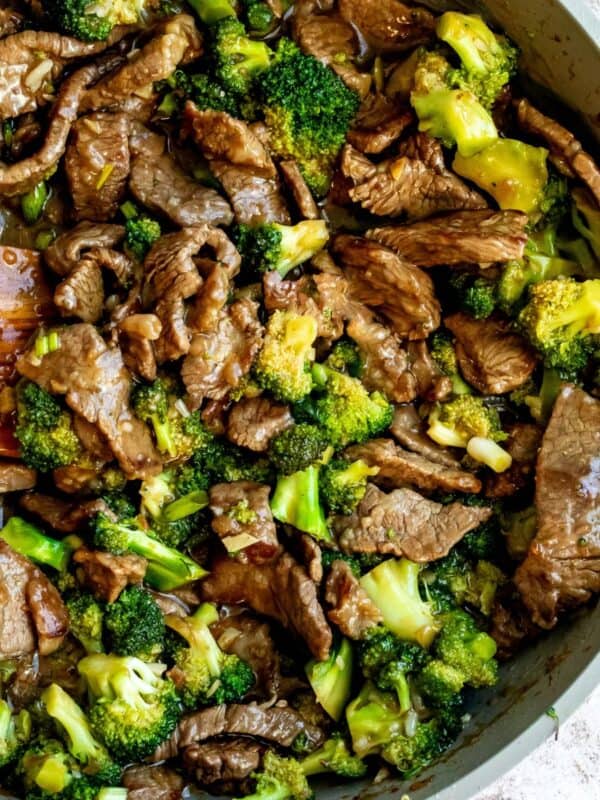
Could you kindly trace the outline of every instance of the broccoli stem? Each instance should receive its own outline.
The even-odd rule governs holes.
[[[299,530],[310,534],[317,539],[332,542],[332,536],[327,524],[324,512],[319,501],[319,466],[311,466],[306,469],[286,476],[279,476],[271,502],[271,509],[274,517],[281,522],[292,525]]]
[[[227,17],[236,16],[235,11],[231,4],[226,0],[186,0],[204,24],[211,25],[216,22]]]
[[[163,514],[165,520],[172,522],[182,519],[204,508],[208,505],[209,500],[207,492],[203,490],[197,490],[189,493],[168,504],[164,509]]]
[[[353,652],[349,641],[343,637],[338,645],[332,648],[329,658],[325,661],[317,661],[313,659],[306,664],[305,671],[309,682],[316,696],[319,703],[334,721],[338,722],[350,697],[351,692],[353,669]]]
[[[95,800],[127,800],[128,794],[127,788],[123,787],[104,787],[97,793]]]
[[[13,550],[39,564],[50,566],[60,572],[64,572],[71,557],[72,547],[65,541],[56,540],[43,534],[38,528],[17,516],[10,518],[0,532],[0,538],[7,542]]]

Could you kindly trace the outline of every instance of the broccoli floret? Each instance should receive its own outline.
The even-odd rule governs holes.
[[[497,305],[496,284],[493,280],[466,272],[455,271],[450,275],[449,284],[453,298],[461,309],[476,319],[485,319],[493,313]]]
[[[438,367],[445,375],[451,379],[453,395],[458,395],[471,394],[473,389],[465,382],[460,373],[455,349],[452,337],[447,331],[436,331],[431,337],[429,341],[430,352]]]
[[[207,476],[192,464],[188,463],[176,468],[166,470],[144,481],[139,491],[142,497],[142,510],[150,515],[153,534],[162,542],[171,547],[178,547],[193,535],[197,521],[197,513],[208,505],[208,495],[206,491],[209,484]]]
[[[268,33],[274,26],[276,18],[273,12],[267,3],[260,0],[243,0],[242,4],[244,17],[250,30],[262,35]]]
[[[345,141],[347,132],[360,104],[359,95],[348,88],[334,72],[313,56],[304,53],[290,40],[283,38],[279,41],[275,57],[269,69],[257,78],[256,89],[270,134],[270,147],[280,158],[292,158],[296,160],[308,185],[315,194],[321,196],[327,192],[336,157]]]
[[[176,70],[170,81],[174,90],[168,93],[163,100],[158,110],[166,111],[170,117],[177,107],[181,107],[186,99],[190,98],[199,110],[208,110],[221,111],[236,117],[240,114],[240,99],[228,91],[214,78],[204,73],[194,74],[189,75],[182,70]],[[172,98],[174,102],[173,108],[166,107],[167,98]]]
[[[353,342],[346,340],[339,340],[334,345],[327,357],[324,363],[328,367],[342,372],[346,372],[354,377],[360,378],[363,366],[361,355],[359,349]]]
[[[125,223],[126,236],[125,237],[125,245],[130,253],[141,262],[145,259],[145,257],[152,246],[161,236],[161,228],[159,223],[155,220],[145,215],[131,219],[127,219]]]
[[[305,668],[306,675],[318,702],[331,718],[338,722],[351,695],[353,671],[353,651],[350,643],[346,638],[338,637],[331,649],[329,657],[323,661],[312,659],[308,662]]]
[[[21,457],[27,465],[45,472],[61,466],[65,466],[74,462],[81,452],[81,443],[72,428],[72,417],[50,394],[33,382],[20,382],[17,391],[17,422],[15,434],[20,443]]]
[[[136,512],[136,508],[127,495],[121,491],[106,491],[101,496],[101,498],[115,515],[119,518],[127,518],[135,516]]]
[[[573,224],[577,231],[586,239],[593,251],[597,259],[600,259],[600,209],[588,191],[579,188],[574,190],[571,194],[574,204],[572,208],[572,216]]]
[[[419,675],[417,683],[420,691],[430,705],[444,707],[453,703],[464,688],[465,682],[463,673],[454,667],[438,659],[432,659],[423,669]]]
[[[300,763],[295,758],[283,758],[272,751],[268,751],[264,757],[261,770],[251,776],[255,779],[255,792],[237,800],[311,800],[313,794],[308,784]]]
[[[36,739],[30,742],[20,758],[17,767],[17,774],[26,791],[26,798],[44,799],[52,795],[58,795],[66,800],[71,800],[67,788],[73,779],[73,771],[76,767],[76,763],[58,739],[48,738],[40,734]]]
[[[102,513],[98,513],[91,522],[94,545],[98,548],[117,554],[132,552],[145,558],[149,561],[145,579],[152,587],[161,591],[168,591],[203,577],[208,573],[197,562],[175,549],[165,545],[141,529],[135,520],[114,521]]]
[[[341,560],[347,563],[355,577],[360,578],[362,574],[370,570],[387,557],[376,553],[367,553],[361,554],[357,553],[352,555],[342,553],[334,549],[329,548],[322,551],[321,558],[321,562],[324,570],[328,571],[335,560]]]
[[[210,25],[222,19],[229,17],[235,17],[236,13],[232,4],[227,0],[187,0],[188,4],[192,7],[204,24]]]
[[[486,633],[479,630],[472,616],[460,609],[456,609],[443,616],[443,626],[434,643],[433,650],[435,657],[462,673],[464,684],[476,688],[493,685],[497,682],[498,665],[494,658],[497,649],[494,639]]]
[[[432,577],[427,583],[427,590],[440,610],[451,610],[454,606],[467,604],[477,609],[486,616],[490,614],[498,587],[506,583],[507,577],[501,569],[485,559],[476,560],[475,565],[464,556],[457,547],[453,549],[448,556],[430,565]]]
[[[148,664],[134,657],[99,654],[85,656],[78,664],[78,671],[85,681],[92,700],[89,716],[94,732],[120,762],[140,761],[149,755],[173,732],[180,715],[180,704],[174,685],[161,677],[165,666],[158,664]]]
[[[545,280],[550,280],[561,277],[568,277],[581,274],[581,267],[576,262],[563,258],[558,254],[548,255],[538,250],[534,242],[530,239],[527,245],[522,259],[508,262],[504,267],[501,275],[497,283],[497,290],[498,304],[501,310],[512,316],[518,312],[526,301],[528,287]]]
[[[234,230],[233,239],[243,259],[243,267],[250,272],[262,272],[276,269],[283,278],[292,269],[311,258],[325,246],[329,238],[329,232],[326,222],[322,220],[305,220],[292,226],[275,223],[268,223],[254,226],[240,225]]]
[[[571,193],[566,179],[554,171],[547,165],[549,174],[548,178],[539,207],[541,216],[535,226],[536,231],[541,229],[556,228],[567,216],[570,209]]]
[[[88,42],[107,39],[114,27],[118,25],[135,24],[144,18],[147,8],[153,4],[147,0],[100,0],[91,4],[86,0],[43,0],[42,7],[50,24],[56,26],[60,32]]]
[[[314,751],[300,762],[303,771],[306,776],[324,773],[331,773],[349,779],[362,777],[366,774],[367,766],[363,761],[352,753],[348,744],[341,734],[334,733],[318,750]]]
[[[380,391],[369,392],[359,379],[320,364],[314,367],[312,373],[315,389],[312,395],[295,407],[294,414],[316,423],[325,431],[332,446],[338,449],[355,442],[359,443],[378,435],[390,426],[393,416],[393,407]]]
[[[105,628],[110,652],[125,656],[135,656],[144,661],[150,662],[158,660],[163,650],[165,631],[165,624],[161,610],[150,593],[138,586],[124,588],[116,602],[107,604],[105,616]]]
[[[411,92],[410,101],[419,119],[419,129],[442,141],[445,146],[450,147],[456,145],[459,153],[464,156],[471,156],[492,144],[498,137],[498,132],[490,114],[478,100],[475,94],[467,89],[452,88],[451,81],[452,71],[447,60],[440,53],[424,51],[420,56],[415,74],[413,91]]]
[[[327,524],[324,512],[319,500],[319,466],[311,466],[303,470],[292,474],[279,477],[272,497],[270,501],[271,510],[275,519],[310,534],[316,539],[331,542],[332,536]]]
[[[70,596],[65,603],[69,616],[69,628],[71,633],[83,646],[87,653],[98,653],[104,651],[103,640],[104,606],[89,593],[82,592]]]
[[[518,316],[519,325],[531,342],[543,354],[545,366],[557,370],[564,379],[575,379],[586,365],[596,345],[595,337],[600,333],[600,280],[594,279],[579,282],[572,278],[545,280],[530,287],[529,301]]]
[[[379,467],[370,467],[361,459],[351,462],[339,459],[328,462],[321,470],[320,483],[321,497],[331,513],[342,514],[351,514],[355,509],[362,499],[366,491],[368,478],[377,475]]]
[[[24,710],[14,714],[7,702],[0,697],[0,770],[18,759],[31,733],[31,719],[28,711]]]
[[[450,71],[449,82],[456,87],[471,89],[486,108],[491,108],[495,102],[502,89],[513,77],[517,70],[518,50],[506,37],[495,34],[478,15],[470,15],[452,11],[445,13],[439,18],[436,29],[437,36],[455,50],[461,60],[461,68]]]
[[[261,41],[250,39],[243,25],[234,17],[227,17],[220,19],[210,27],[211,41],[211,51],[214,62],[214,73],[217,79],[227,92],[243,97],[248,95],[255,80],[260,74],[269,68],[273,53],[267,44]]]
[[[131,399],[132,407],[137,417],[152,426],[155,435],[158,448],[162,453],[167,453],[173,457],[177,455],[176,445],[172,438],[172,434],[168,416],[169,410],[169,386],[167,382],[158,378],[151,384],[138,384],[132,392]]]
[[[459,543],[458,547],[461,553],[474,560],[480,559],[484,559],[496,561],[501,561],[503,556],[503,538],[500,529],[498,517],[494,514],[491,518],[466,534]],[[467,498],[464,498],[466,505],[472,505]],[[479,505],[486,505],[485,501]]]
[[[166,620],[167,625],[185,640],[185,645],[176,648],[173,656],[175,667],[171,673],[176,684],[185,708],[192,710],[201,705],[216,705],[239,702],[255,683],[255,676],[250,666],[234,654],[226,654],[220,649],[211,632],[209,626],[218,620],[218,613],[214,605],[205,603],[196,610],[193,615],[183,618],[176,615],[167,615]]]
[[[501,514],[501,521],[502,531],[506,541],[507,550],[511,558],[520,561],[524,559],[534,538],[537,531],[537,511],[533,505],[521,510],[515,511],[506,511]]]
[[[258,355],[254,370],[254,375],[259,385],[273,394],[276,399],[286,402],[297,402],[311,391],[313,383],[311,373],[311,365],[315,357],[315,351],[313,345],[318,333],[318,325],[314,317],[286,311],[275,311],[268,320],[263,347]]]
[[[284,475],[289,475],[295,472],[301,471],[314,464],[320,462],[328,445],[327,435],[316,426],[308,423],[299,423],[286,429],[271,439],[268,452],[269,458],[278,472]]]
[[[263,458],[256,459],[249,456],[248,452],[237,447],[228,442],[213,437],[210,441],[194,452],[191,462],[192,473],[186,466],[182,469],[178,483],[180,490],[184,483],[193,481],[194,476],[205,476],[209,485],[219,482],[233,482],[243,480],[248,480],[260,483],[268,483],[271,478],[271,472],[269,462]]]
[[[384,625],[400,638],[417,643],[424,647],[429,647],[442,623],[435,616],[431,603],[422,599],[419,588],[419,579],[421,566],[406,559],[390,559],[383,562],[360,578],[360,584],[373,602],[382,613]]]
[[[462,728],[461,713],[452,709],[441,711],[432,719],[417,723],[414,731],[409,735],[395,735],[381,752],[382,757],[396,768],[402,777],[406,779],[419,773],[447,750],[461,732]]]
[[[92,732],[89,721],[77,703],[58,684],[53,683],[41,694],[41,699],[49,716],[59,723],[60,731],[66,736],[68,749],[86,774],[96,776],[99,780],[111,784],[116,784],[120,782],[121,769],[111,758],[105,747],[96,740]]]
[[[530,379],[518,389],[510,393],[510,400],[518,406],[526,406],[534,420],[541,423],[546,423],[550,417],[556,399],[564,382],[556,371],[544,367],[541,384],[538,389],[536,381]]]
[[[49,566],[60,572],[65,572],[73,550],[69,540],[56,540],[44,534],[35,526],[19,517],[14,516],[9,518],[5,525],[0,531],[0,538],[7,542],[15,551],[41,565]]]

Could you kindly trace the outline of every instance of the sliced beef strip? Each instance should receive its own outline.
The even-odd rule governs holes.
[[[67,405],[99,429],[105,436],[122,469],[128,477],[142,479],[158,473],[161,468],[161,461],[153,444],[148,427],[134,416],[128,406],[132,380],[124,365],[120,349],[108,347],[96,329],[90,325],[82,323],[67,327],[59,332],[60,348],[39,358],[33,347],[18,360],[17,367],[20,373],[53,394],[64,394]]]
[[[322,743],[324,736],[320,729],[306,722],[299,713],[290,707],[280,706],[265,707],[253,703],[245,705],[223,705],[207,708],[184,717],[180,722],[169,740],[160,745],[150,760],[156,762],[175,757],[179,751],[192,745],[224,735],[235,736],[249,736],[289,748],[299,734],[305,734],[309,748],[313,748]]]
[[[178,65],[192,61],[202,53],[202,40],[192,17],[185,14],[178,14],[158,23],[152,30],[152,38],[129,58],[126,63],[97,83],[88,91],[83,99],[82,111],[93,111],[101,109],[118,109],[131,98],[144,97],[151,93],[155,82],[165,80],[170,77]]]
[[[143,579],[146,571],[147,563],[145,559],[134,554],[116,555],[102,551],[90,550],[82,546],[73,555],[73,561],[78,565],[78,572],[84,585],[98,598],[111,603],[116,601],[121,593],[127,586],[140,583]]]
[[[171,222],[182,227],[204,223],[212,225],[230,225],[233,219],[233,214],[227,201],[216,191],[197,182],[182,169],[171,154],[165,153],[158,155],[144,152],[135,157],[132,164],[129,188],[136,199],[153,212],[166,216]]]
[[[210,164],[211,171],[220,182],[233,207],[236,222],[246,224],[256,224],[266,222],[290,223],[290,216],[280,191],[280,183],[273,163],[263,143],[245,122],[237,120],[222,112],[200,111],[189,101],[185,109],[186,124],[194,140]]]
[[[214,484],[209,491],[210,509],[213,515],[211,526],[230,554],[234,552],[239,560],[256,564],[269,562],[278,554],[280,547],[277,537],[275,524],[269,504],[270,487],[251,481],[236,481],[228,483]]]
[[[343,635],[355,640],[361,639],[369,629],[382,622],[383,616],[360,585],[347,563],[342,560],[335,560],[327,577],[325,588],[325,602],[332,607],[327,612],[328,619],[337,626]]]
[[[402,52],[429,41],[434,37],[436,19],[427,9],[405,5],[397,0],[339,0],[339,11],[342,17],[356,28],[375,52],[389,54]]]
[[[370,229],[366,236],[392,249],[405,260],[422,267],[468,263],[476,263],[485,267],[491,264],[521,258],[528,238],[525,228],[528,222],[528,216],[519,211],[472,210],[457,212],[405,225],[389,226]]]
[[[390,427],[390,432],[398,442],[403,447],[423,457],[429,461],[453,469],[460,469],[460,464],[448,449],[438,445],[429,438],[425,432],[422,421],[413,405],[401,405],[396,407],[392,423]]]
[[[283,553],[276,562],[258,566],[245,565],[232,559],[220,557],[214,562],[209,576],[203,582],[201,588],[204,599],[221,603],[245,604],[258,613],[271,617],[304,640],[315,658],[322,660],[327,658],[331,647],[332,635],[319,602],[315,585],[304,569],[288,553]]]
[[[226,782],[244,780],[259,767],[264,748],[260,743],[240,737],[221,741],[217,740],[203,743],[194,743],[183,750],[183,762],[186,769],[194,778],[199,785],[210,785]]]
[[[0,538],[0,658],[11,658],[31,653],[37,648],[41,655],[48,655],[60,647],[68,631],[68,616],[60,594],[46,576],[27,559],[17,553],[4,541]]]
[[[552,154],[557,157],[563,163],[589,187],[598,203],[600,203],[600,171],[595,161],[583,148],[581,144],[571,132],[554,120],[544,115],[525,98],[516,101],[517,118],[521,127],[528,132],[545,140]]]
[[[445,399],[452,393],[452,384],[450,379],[443,374],[429,352],[427,342],[421,341],[408,341],[407,350],[410,364],[409,369],[415,380],[417,396],[421,397],[431,402]]]
[[[398,489],[386,494],[370,483],[363,499],[352,516],[337,516],[332,519],[333,530],[337,534],[342,551],[348,553],[370,553],[375,552],[408,558],[418,563],[429,562],[444,557],[468,532],[487,520],[493,512],[488,507],[467,507],[458,502],[444,505],[432,501],[409,489]]]
[[[508,438],[501,446],[511,455],[512,464],[505,472],[486,476],[484,487],[484,494],[488,497],[498,498],[510,496],[525,489],[532,483],[535,472],[535,465],[543,431],[538,425],[526,423],[516,423],[505,427]]]
[[[73,417],[73,428],[87,454],[94,459],[107,463],[113,459],[113,455],[105,436],[101,433],[97,426],[89,422],[76,413]]]
[[[538,361],[535,353],[523,337],[513,331],[509,322],[503,319],[494,317],[478,320],[465,313],[460,312],[445,318],[444,323],[456,338],[456,353],[459,366],[464,378],[481,393],[486,395],[507,393],[521,386],[533,373]]]
[[[36,471],[19,462],[7,461],[0,458],[0,494],[17,491],[22,491],[33,488],[36,484],[37,480],[37,475]]]
[[[58,286],[55,291],[54,302],[63,317],[75,317],[83,322],[92,323],[98,322],[101,318],[104,306],[104,289],[101,269],[95,258],[84,258]]]
[[[158,339],[162,330],[162,324],[155,314],[133,314],[123,319],[119,324],[119,341],[125,364],[130,371],[148,381],[153,381],[157,374],[157,366],[153,343]]]
[[[261,396],[252,398],[243,398],[233,406],[228,416],[226,432],[227,438],[238,446],[247,448],[255,452],[265,452],[268,448],[271,439],[294,423],[289,407]]]
[[[389,249],[364,238],[341,234],[334,238],[331,251],[343,266],[345,278],[349,281],[351,296],[380,313],[389,320],[395,333],[404,338],[423,339],[440,325],[440,307],[431,278],[422,270],[399,257]]]
[[[135,766],[127,768],[123,775],[122,782],[127,791],[127,800],[179,800],[183,797],[184,781],[179,774],[165,766]]]
[[[322,552],[317,542],[308,534],[302,533],[297,539],[297,550],[299,554],[301,563],[303,563],[309,576],[316,584],[320,584],[323,577]]]
[[[106,511],[108,507],[104,501],[100,498],[72,503],[57,497],[36,492],[23,495],[19,500],[19,505],[29,513],[33,515],[54,530],[63,533],[73,533],[79,531],[89,518],[102,511]]]
[[[347,141],[358,150],[364,153],[377,154],[388,148],[400,137],[402,133],[414,120],[413,112],[408,109],[403,109],[380,93],[376,92],[370,94],[364,99],[347,137]]]
[[[535,503],[538,522],[537,532],[526,557],[515,573],[515,583],[535,623],[545,629],[553,628],[561,611],[584,603],[595,593],[600,592],[600,540],[598,536],[600,512],[600,400],[594,399],[581,389],[567,385],[560,392],[544,435],[537,462]]]
[[[425,456],[407,451],[389,439],[373,439],[363,444],[353,445],[344,452],[350,460],[361,458],[370,466],[379,466],[379,473],[372,479],[377,483],[388,488],[398,488],[410,485],[428,491],[440,490],[450,492],[478,493],[481,489],[481,482],[475,475],[462,469],[430,461]]]
[[[320,212],[311,192],[306,183],[295,160],[288,160],[280,163],[279,168],[285,182],[292,195],[301,218],[314,220],[320,218]]]
[[[66,276],[75,269],[86,252],[94,249],[114,248],[125,238],[125,226],[109,224],[100,224],[84,221],[58,236],[55,240],[44,252],[44,258],[46,263],[57,275]]]

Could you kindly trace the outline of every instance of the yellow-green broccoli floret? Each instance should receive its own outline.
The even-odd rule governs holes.
[[[325,773],[331,773],[348,779],[363,777],[367,771],[367,765],[358,757],[353,754],[348,744],[341,734],[335,732],[321,747],[304,758],[300,763],[304,774],[308,776]]]
[[[89,593],[81,592],[68,597],[65,603],[69,616],[69,632],[78,639],[87,653],[96,653],[104,651],[103,641],[104,611],[103,605]]]
[[[42,6],[48,20],[63,33],[87,41],[105,40],[116,25],[135,24],[143,20],[150,9],[159,5],[152,0],[86,0],[43,0]]]
[[[371,467],[361,459],[351,462],[340,459],[336,459],[327,463],[321,470],[320,485],[321,495],[330,512],[338,514],[351,514],[355,509],[362,499],[366,491],[368,478],[376,475],[379,471],[378,466]]]
[[[25,709],[15,714],[5,699],[0,698],[0,770],[18,758],[23,747],[29,738],[31,731],[31,721],[29,713]]]
[[[463,395],[444,403],[438,403],[429,415],[429,424],[428,435],[440,444],[459,447],[466,447],[471,438],[478,437],[489,439],[495,442],[503,441],[507,438],[506,434],[502,431],[500,419],[497,410],[492,407],[487,406],[482,398],[471,395]]]
[[[250,38],[241,22],[237,18],[228,16],[219,20],[210,27],[211,40],[211,51],[214,64],[214,75],[225,90],[241,97],[248,95],[255,80],[260,74],[269,68],[273,54],[268,45],[264,42]]]
[[[277,270],[283,278],[290,270],[311,258],[325,246],[330,236],[326,222],[322,220],[304,220],[292,226],[275,223],[267,223],[255,226],[245,225],[238,225],[233,236],[236,246],[243,258],[243,267],[250,271],[260,271]]]
[[[265,754],[260,772],[253,773],[251,777],[255,780],[255,787],[254,792],[237,800],[311,800],[313,794],[307,781],[300,762],[293,758],[286,758],[278,755],[271,750]]]
[[[314,317],[285,311],[274,311],[267,324],[264,343],[256,362],[254,370],[255,377],[260,386],[273,394],[276,399],[286,402],[297,402],[310,392],[313,386],[311,367],[315,357],[314,343],[318,332],[318,324]]]
[[[127,248],[139,261],[143,261],[146,255],[152,246],[161,236],[161,228],[159,223],[155,220],[145,215],[126,220],[125,227],[126,231],[125,244]]]

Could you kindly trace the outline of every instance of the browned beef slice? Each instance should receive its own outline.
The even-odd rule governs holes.
[[[347,137],[349,143],[363,153],[380,153],[398,139],[406,127],[412,123],[414,116],[411,110],[399,108],[397,104],[389,100],[383,93],[371,93],[364,99]]]
[[[323,660],[328,656],[331,645],[332,635],[319,602],[315,585],[304,569],[288,554],[284,552],[276,562],[259,566],[247,565],[226,557],[219,558],[213,563],[210,574],[202,584],[203,598],[220,603],[244,603],[258,613],[271,617],[304,640],[316,659]]]
[[[116,555],[102,551],[90,550],[82,546],[73,554],[73,561],[80,566],[79,572],[83,582],[95,596],[108,602],[115,602],[124,588],[129,585],[139,583],[143,580],[146,570],[147,563],[145,559],[133,554]]]
[[[37,475],[36,471],[19,462],[0,460],[0,494],[9,492],[26,490],[34,487],[37,480]]]
[[[161,471],[161,461],[152,442],[148,427],[133,415],[129,407],[131,377],[124,365],[120,350],[108,347],[96,329],[91,325],[81,323],[60,330],[60,348],[40,358],[32,347],[18,362],[18,371],[53,394],[65,394],[67,404],[90,423],[95,424],[104,435],[125,474],[131,478],[144,478]]]
[[[132,194],[144,205],[152,211],[166,216],[175,224],[182,227],[205,223],[213,225],[230,225],[234,217],[229,204],[214,189],[204,186],[193,179],[178,165],[173,156],[166,153],[157,156],[153,153],[144,153],[137,155],[133,161],[129,185]]]
[[[159,338],[162,328],[161,322],[155,314],[132,314],[121,321],[118,326],[119,330],[119,343],[127,369],[148,381],[152,381],[156,378],[157,366],[153,343]]]
[[[342,17],[358,29],[369,45],[378,52],[387,53],[398,53],[428,41],[433,37],[435,26],[435,17],[428,11],[422,8],[405,5],[397,0],[340,0],[339,9]]]
[[[420,454],[407,451],[389,439],[373,439],[365,443],[352,446],[345,451],[345,456],[351,460],[362,459],[371,466],[379,466],[379,472],[372,480],[387,488],[400,488],[409,484],[424,490],[440,490],[449,492],[458,491],[468,493],[478,493],[481,489],[481,482],[475,475],[458,467],[453,467],[432,461]]]
[[[440,322],[440,307],[435,295],[433,282],[427,274],[417,267],[399,257],[389,249],[364,238],[340,234],[333,240],[332,251],[344,269],[344,274],[350,285],[350,290],[355,299],[376,310],[389,320],[394,331],[403,338],[422,339],[438,327]]]
[[[58,286],[54,294],[54,302],[63,317],[75,317],[84,322],[95,323],[99,321],[103,311],[104,303],[104,290],[101,270],[95,260],[90,258],[84,258]]]
[[[459,312],[445,319],[444,324],[456,336],[456,353],[460,369],[465,379],[482,394],[501,394],[509,392],[521,386],[531,375],[537,363],[537,357],[523,337],[513,331],[509,322],[499,318],[492,318],[477,320],[467,314]]]
[[[244,447],[256,452],[263,452],[267,450],[270,440],[293,423],[293,419],[288,406],[277,403],[265,397],[257,397],[255,398],[244,398],[234,405],[229,414],[226,432],[228,439],[238,446]]]
[[[124,772],[122,782],[128,791],[127,796],[129,800],[180,800],[184,786],[183,778],[172,770],[164,766],[134,766],[129,768]]]
[[[15,552],[7,543],[0,539],[0,658],[12,658],[31,653],[37,648],[42,655],[50,654],[61,645],[68,630],[68,616],[59,593],[44,574],[27,559]]]
[[[389,247],[409,262],[424,267],[465,263],[477,263],[483,266],[498,262],[521,258],[527,238],[525,228],[528,221],[527,215],[517,211],[474,210],[457,212],[405,225],[389,226],[371,229],[366,236]]]
[[[302,533],[297,539],[297,549],[301,563],[304,565],[309,576],[315,583],[319,584],[323,577],[322,552],[317,542],[308,534]]]
[[[401,405],[396,407],[390,431],[399,444],[411,451],[422,456],[431,462],[437,463],[450,468],[459,469],[460,465],[449,450],[438,445],[429,438],[425,432],[422,421],[413,405]]]
[[[101,224],[84,221],[61,234],[56,239],[44,252],[44,258],[47,264],[57,275],[66,276],[76,268],[85,253],[93,249],[113,248],[125,238],[125,226],[109,224]]]
[[[354,639],[361,639],[367,630],[381,622],[383,618],[381,613],[368,596],[355,577],[347,563],[341,560],[337,560],[333,563],[326,581],[325,592],[325,602],[331,606],[327,613],[328,619],[337,626],[344,636]]]
[[[523,98],[516,103],[519,124],[528,132],[544,139],[552,154],[558,158],[571,171],[585,182],[592,192],[597,202],[600,203],[600,171],[594,160],[583,148],[581,144],[572,133],[557,122],[541,113],[528,100]]]
[[[333,528],[339,539],[340,546],[344,552],[376,552],[406,557],[415,562],[429,562],[443,557],[468,532],[487,520],[491,514],[491,509],[482,507],[468,507],[456,502],[445,506],[434,502],[409,489],[397,489],[387,494],[370,484],[364,497],[352,516],[338,516],[333,518]]]
[[[514,592],[514,586],[511,585],[500,591],[499,595],[496,599],[492,610],[490,634],[498,646],[497,657],[502,660],[510,659],[522,646],[538,637],[542,630],[532,622],[529,611],[523,603],[518,593]]]
[[[543,429],[538,425],[526,423],[517,423],[505,426],[505,431],[508,435],[508,440],[501,445],[512,456],[512,464],[505,472],[486,476],[484,493],[488,497],[506,497],[514,494],[529,486],[533,481],[537,456],[542,437]]]
[[[527,556],[516,572],[515,582],[535,623],[544,628],[551,628],[556,624],[559,612],[586,602],[592,594],[600,591],[600,541],[598,535],[600,507],[600,402],[576,387],[566,385],[557,398],[551,418],[545,432],[537,462],[535,503],[538,517],[538,529]]]
[[[250,481],[236,481],[228,483],[214,484],[209,490],[210,508],[213,515],[212,528],[219,537],[228,551],[237,553],[242,560],[258,564],[267,562],[273,559],[280,549],[275,526],[269,503],[270,487]]]
[[[128,138],[129,132],[129,120],[125,114],[93,113],[82,117],[74,124],[65,156],[65,167],[73,202],[75,220],[85,220],[108,221],[114,216],[125,192],[130,163]]]
[[[237,736],[249,736],[277,744],[282,747],[290,747],[295,738],[300,734],[305,734],[310,748],[317,746],[323,741],[323,734],[320,729],[306,722],[298,712],[289,707],[273,706],[268,708],[253,703],[245,705],[219,705],[188,715],[181,720],[170,739],[161,745],[150,759],[155,762],[174,757],[183,749],[193,744],[224,735]]]
[[[296,161],[292,160],[280,162],[279,168],[286,184],[293,197],[295,204],[302,219],[318,219],[320,215],[319,209],[301,173]]]
[[[246,778],[260,766],[262,752],[264,748],[260,743],[240,737],[221,741],[217,740],[203,743],[195,743],[187,747],[183,752],[183,762],[185,767],[194,777],[197,782],[202,785],[209,785],[217,783],[242,780]]]
[[[50,495],[36,493],[23,494],[18,504],[28,512],[32,514],[54,530],[63,533],[73,533],[80,530],[87,520],[98,512],[107,510],[106,503],[100,498],[72,503]]]
[[[431,356],[426,341],[410,341],[407,346],[409,361],[409,369],[414,377],[416,386],[416,394],[431,402],[445,399],[451,394],[452,386],[450,379],[442,373],[438,365]]]

